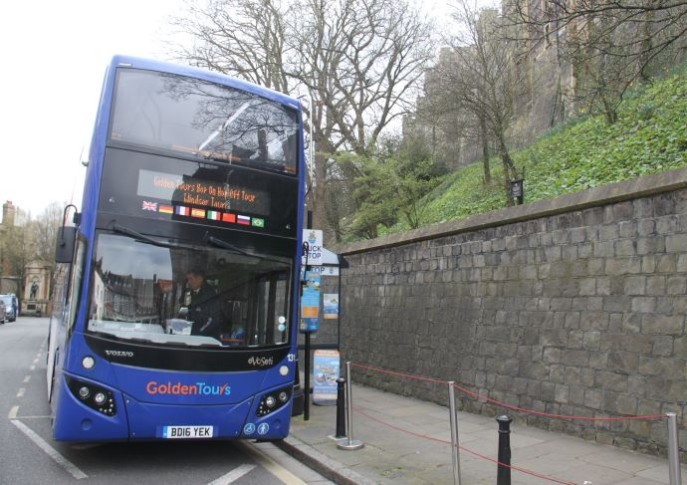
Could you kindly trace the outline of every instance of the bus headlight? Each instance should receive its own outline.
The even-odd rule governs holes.
[[[288,403],[291,396],[291,389],[288,388],[276,390],[262,396],[258,407],[257,414],[258,417],[262,417],[267,415],[284,406]]]
[[[82,365],[85,369],[89,370],[91,369],[95,366],[95,362],[94,358],[90,356],[87,356],[82,359]]]
[[[104,404],[107,399],[107,396],[102,392],[98,392],[94,397],[94,401],[97,405],[102,406],[100,405]]]
[[[83,404],[97,411],[106,416],[114,416],[116,413],[116,409],[113,392],[100,386],[69,377],[65,375],[65,379],[70,390],[79,400]]]

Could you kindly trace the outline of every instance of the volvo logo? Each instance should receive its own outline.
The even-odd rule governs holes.
[[[130,358],[134,357],[134,353],[133,351],[111,350],[105,350],[105,352],[107,356],[118,357],[123,357]]]

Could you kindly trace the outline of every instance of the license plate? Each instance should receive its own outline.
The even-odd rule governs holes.
[[[205,438],[212,438],[214,433],[214,426],[163,426],[162,433],[162,437],[165,439],[182,439]]]

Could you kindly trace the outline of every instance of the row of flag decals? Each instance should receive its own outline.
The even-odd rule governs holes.
[[[143,201],[142,206],[142,210],[157,212],[165,214],[174,214],[187,217],[192,217],[242,225],[263,228],[265,227],[265,219],[253,217],[233,213],[187,207],[188,206],[176,206],[161,204],[155,202]]]

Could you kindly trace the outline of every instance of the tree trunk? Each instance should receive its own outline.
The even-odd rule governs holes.
[[[488,138],[488,134],[485,117],[482,115],[479,116],[480,128],[480,134],[482,145],[482,155],[484,175],[484,181],[485,185],[491,184],[491,178],[489,156],[490,156],[489,149]]]
[[[312,200],[311,210],[313,215],[312,222],[314,229],[326,230],[326,218],[326,154],[320,153],[315,156],[315,163]]]
[[[498,142],[499,144],[499,151],[503,166],[505,187],[507,199],[507,206],[514,206],[514,200],[511,193],[510,186],[510,182],[518,178],[517,170],[505,142],[503,134],[500,134]]]

